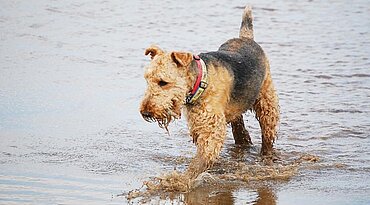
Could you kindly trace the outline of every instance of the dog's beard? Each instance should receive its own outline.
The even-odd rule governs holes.
[[[159,109],[156,110],[161,112],[154,112],[154,115],[150,116],[143,116],[144,120],[148,122],[157,122],[158,126],[163,129],[165,129],[169,134],[168,128],[169,124],[175,120],[181,118],[181,113],[182,105],[183,107],[185,101],[181,101],[176,99],[171,99],[171,103],[168,104],[167,107],[163,107]]]
[[[157,123],[160,128],[165,129],[168,133],[168,125],[171,124],[169,123],[173,121],[173,117],[169,116],[166,118],[156,119]]]
[[[144,121],[145,120],[148,122],[157,122],[158,126],[163,129],[165,129],[168,133],[168,127],[170,123],[176,119],[178,119],[180,118],[180,114],[177,114],[180,112],[175,112],[169,109],[168,108],[165,112],[158,116],[148,117],[144,117]]]

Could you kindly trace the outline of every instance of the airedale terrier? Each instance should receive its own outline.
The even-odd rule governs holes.
[[[144,76],[147,82],[147,89],[143,100],[140,106],[140,112],[145,120],[157,122],[160,127],[167,129],[168,124],[175,119],[180,118],[182,107],[186,115],[191,137],[197,146],[197,153],[190,164],[187,173],[193,178],[210,167],[218,157],[226,136],[227,124],[231,124],[233,136],[236,144],[252,144],[248,131],[244,128],[243,113],[249,110],[253,111],[260,125],[262,136],[262,142],[261,155],[271,155],[273,148],[273,144],[276,138],[279,115],[278,98],[272,81],[268,59],[262,49],[254,40],[251,8],[247,6],[244,12],[240,30],[239,38],[234,38],[221,45],[218,51],[203,53],[197,55],[187,52],[166,52],[155,45],[145,49],[145,55],[150,54],[152,61],[146,69]]]

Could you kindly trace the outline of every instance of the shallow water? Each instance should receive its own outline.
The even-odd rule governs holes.
[[[202,187],[190,193],[163,197],[158,196],[148,199],[148,203],[165,204],[370,204],[370,117],[370,37],[370,4],[367,0],[344,1],[217,1],[196,1],[192,2],[154,1],[7,1],[1,0],[0,5],[0,198],[0,204],[124,204],[128,202],[122,194],[140,187],[147,178],[170,172],[175,169],[183,170],[195,151],[183,119],[170,126],[170,136],[156,126],[143,121],[138,112],[138,105],[145,89],[142,67],[150,61],[143,53],[144,49],[151,44],[157,44],[166,49],[187,50],[196,53],[214,50],[227,39],[237,36],[243,7],[247,3],[253,5],[255,36],[256,40],[264,48],[270,59],[273,78],[280,97],[281,113],[281,125],[276,148],[281,155],[280,165],[305,155],[314,155],[321,159],[317,162],[306,162],[300,165],[296,174],[285,180],[249,181],[238,185]],[[216,172],[231,162],[244,162],[248,165],[258,161],[258,151],[260,142],[258,124],[250,113],[245,118],[255,146],[248,150],[242,150],[234,145],[231,136],[227,140]]]

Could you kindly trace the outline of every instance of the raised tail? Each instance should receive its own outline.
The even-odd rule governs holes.
[[[242,18],[242,22],[241,24],[239,38],[249,39],[253,40],[254,39],[253,28],[253,23],[252,10],[251,6],[246,6],[244,10],[243,16]]]

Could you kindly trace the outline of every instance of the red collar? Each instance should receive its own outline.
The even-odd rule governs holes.
[[[192,90],[188,95],[186,99],[186,103],[189,104],[193,104],[200,96],[206,88],[207,86],[207,70],[204,61],[197,55],[193,55],[193,57],[197,65],[198,73],[196,81]]]

